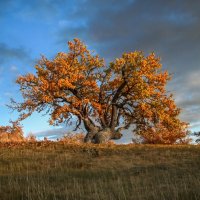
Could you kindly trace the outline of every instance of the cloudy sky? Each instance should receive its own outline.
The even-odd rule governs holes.
[[[127,51],[142,50],[147,54],[153,51],[162,58],[163,68],[173,74],[173,79],[168,86],[168,90],[172,92],[177,103],[182,109],[181,119],[185,121],[190,122],[192,130],[200,130],[200,41],[200,0],[127,0],[93,0],[35,0],[31,1],[23,0],[0,0],[0,23],[1,27],[0,44],[0,125],[7,125],[10,119],[16,119],[18,113],[13,113],[4,105],[9,103],[10,97],[21,100],[19,89],[15,83],[16,77],[20,74],[25,74],[29,72],[34,72],[34,65],[42,54],[51,59],[57,52],[63,51],[67,51],[67,41],[77,37],[81,39],[88,45],[89,49],[94,50],[108,61],[109,61]],[[34,133],[54,129],[47,124],[47,118],[39,114],[35,114],[23,122],[25,134],[31,131]]]

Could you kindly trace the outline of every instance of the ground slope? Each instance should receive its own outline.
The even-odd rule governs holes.
[[[75,199],[80,200],[90,199],[99,200],[133,199],[138,200],[175,200],[179,199],[181,200],[200,199],[200,146],[187,145],[183,146],[123,145],[119,145],[115,146],[111,145],[89,145],[71,145],[63,143],[47,142],[39,142],[35,143],[26,143],[16,144],[12,143],[6,144],[0,144],[0,199],[6,200],[7,199],[67,199],[71,200]]]

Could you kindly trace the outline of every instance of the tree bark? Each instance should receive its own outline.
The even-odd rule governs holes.
[[[108,128],[106,128],[96,133],[94,137],[94,143],[98,144],[105,143],[111,140],[112,139],[119,139],[123,136],[122,135],[121,133],[112,131],[112,129]]]
[[[114,105],[112,105],[112,112],[110,125],[111,131],[112,129],[113,133],[116,126],[117,114],[117,107]]]
[[[110,128],[106,128],[102,130],[96,129],[94,129],[88,132],[85,137],[84,140],[85,143],[89,143],[92,142],[90,143],[100,144],[105,143],[111,140],[112,139],[116,140],[121,138],[122,136],[122,134],[118,132],[112,132]]]
[[[87,118],[83,120],[85,128],[87,131],[87,133],[84,139],[84,142],[88,143],[89,142],[93,142],[94,138],[96,134],[97,133],[99,132],[99,128],[98,126],[94,126],[96,125],[89,119]]]
[[[120,132],[112,130],[111,128],[107,128],[107,127],[102,129],[94,124],[91,119],[87,118],[83,120],[85,127],[85,128],[87,131],[87,133],[84,139],[84,142],[88,143],[90,142],[98,144],[105,143],[112,139],[119,139],[123,136],[122,135]]]

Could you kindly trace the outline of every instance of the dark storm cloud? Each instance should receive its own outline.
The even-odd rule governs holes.
[[[66,39],[66,35],[72,34],[83,35],[86,42],[89,41],[91,45],[96,43],[98,51],[99,50],[106,56],[115,56],[122,53],[124,51],[128,51],[136,49],[147,51],[155,51],[162,57],[165,62],[170,64],[168,68],[173,64],[176,64],[170,69],[181,72],[185,70],[189,71],[193,68],[196,69],[199,60],[198,56],[200,47],[200,43],[196,42],[200,39],[200,1],[195,0],[195,1],[184,0],[178,1],[164,1],[152,0],[150,1],[123,1],[123,3],[120,1],[86,1],[79,6],[73,16],[76,19],[85,19],[88,25],[82,28],[82,32],[80,27],[70,28],[61,31],[64,42]]]
[[[102,56],[110,58],[121,55],[121,53],[125,51],[140,50],[147,52],[154,51],[161,56],[168,66],[174,72],[179,71],[179,68],[185,68],[182,70],[187,70],[188,66],[195,68],[197,63],[192,60],[198,57],[200,45],[197,41],[200,37],[200,1],[192,1],[187,0],[175,1],[162,1],[158,0],[140,1],[121,1],[117,0],[113,1],[89,1],[89,0],[77,5],[76,11],[70,16],[74,21],[84,19],[86,25],[77,27],[66,27],[60,30],[59,39],[66,43],[66,37],[70,35],[79,37],[94,47]],[[179,66],[174,67],[170,65],[171,63]],[[180,66],[182,59],[185,64]]]
[[[6,62],[9,62],[11,60],[31,60],[30,55],[28,51],[21,47],[14,48],[10,47],[7,45],[3,43],[0,43],[0,64],[2,64]]]

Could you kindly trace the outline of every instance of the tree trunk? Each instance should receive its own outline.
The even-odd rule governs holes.
[[[88,143],[91,142],[97,144],[105,143],[112,139],[115,139],[116,140],[121,138],[122,136],[123,135],[119,132],[112,132],[110,128],[106,128],[102,130],[96,129],[94,129],[88,132],[86,135],[84,139],[84,142]]]
[[[94,124],[91,119],[86,118],[86,119],[83,120],[85,128],[87,131],[87,133],[84,139],[84,142],[93,142],[94,138],[95,135],[97,135],[95,134],[99,132],[99,127]]]
[[[105,143],[112,139],[119,139],[123,136],[122,135],[120,132],[114,131],[110,128],[106,128],[100,129],[100,127],[96,126],[91,119],[88,118],[83,120],[85,128],[87,131],[87,133],[84,139],[84,142],[89,143],[87,142],[97,143],[95,144]]]
[[[106,128],[96,133],[94,137],[94,143],[98,144],[105,143],[111,140],[112,139],[120,139],[122,136],[122,134],[118,132],[113,132],[110,128]]]

